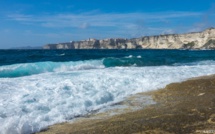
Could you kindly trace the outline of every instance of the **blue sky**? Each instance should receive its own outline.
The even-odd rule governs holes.
[[[163,34],[180,33],[200,31],[209,27],[215,27],[215,0],[136,0],[110,0],[106,1],[100,0],[16,0],[18,1],[10,0],[0,0],[0,49],[24,46],[41,46],[50,43],[68,42],[74,40],[84,40],[90,38],[95,38],[99,39],[108,38],[131,38],[152,35]]]

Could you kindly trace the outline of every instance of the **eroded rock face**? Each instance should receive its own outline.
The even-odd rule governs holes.
[[[113,39],[114,38],[108,39],[104,39],[100,40],[94,39],[90,39],[82,41],[74,41],[66,43],[52,44],[48,44],[43,47],[45,49],[215,49],[215,28],[210,28],[200,32],[191,33],[183,34],[171,34],[167,35],[147,36],[138,38],[128,39],[119,38]]]

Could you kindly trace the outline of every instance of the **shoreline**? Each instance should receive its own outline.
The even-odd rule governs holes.
[[[73,122],[67,122],[54,125],[50,126],[49,128],[38,133],[39,134],[80,133],[147,133],[160,133],[171,134],[192,133],[196,134],[206,132],[211,132],[215,133],[215,75],[209,75],[211,76],[206,76],[191,78],[187,80],[180,83],[172,83],[166,86],[165,88],[153,91],[142,93],[140,93],[130,97],[124,101],[115,105],[125,105],[127,106],[124,111],[112,116],[107,115],[111,113],[109,111],[99,114],[94,114],[88,117],[84,117],[80,118]],[[150,105],[145,105],[141,107],[143,99],[138,98],[144,98],[150,95],[153,100]],[[132,110],[135,106],[140,107],[140,109]]]

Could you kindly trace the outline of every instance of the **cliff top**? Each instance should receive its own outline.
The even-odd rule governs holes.
[[[171,34],[148,36],[144,36],[137,38],[125,39],[127,38],[114,38],[100,39],[100,40],[92,38],[88,38],[87,40],[76,41],[53,44],[48,44],[43,47],[45,49],[147,49],[198,49],[215,49],[215,45],[214,42],[207,42],[212,39],[215,40],[215,28],[211,27],[199,32],[192,32],[180,34]]]
[[[202,31],[196,32],[190,32],[178,34],[177,33],[173,34],[164,34],[156,35],[146,36],[142,36],[142,38],[147,37],[151,37],[164,36],[169,36],[182,35],[190,34],[201,33],[209,31],[213,30],[212,31],[214,30],[215,33],[215,28],[213,27],[209,27],[211,28],[208,28]]]

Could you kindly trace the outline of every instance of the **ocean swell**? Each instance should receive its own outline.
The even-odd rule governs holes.
[[[74,61],[66,62],[50,62],[52,61],[45,62],[25,63],[16,64],[10,65],[0,66],[0,78],[12,78],[25,76],[29,76],[31,75],[44,73],[51,72],[57,72],[76,71],[81,70],[96,69],[114,67],[137,67],[158,66],[185,66],[206,65],[215,65],[215,61],[213,60],[209,60],[194,62],[179,62],[173,61],[166,59],[165,61],[160,59],[156,59],[148,60],[145,59],[140,56],[134,56],[130,55],[130,56],[119,58],[110,57],[97,60]]]

